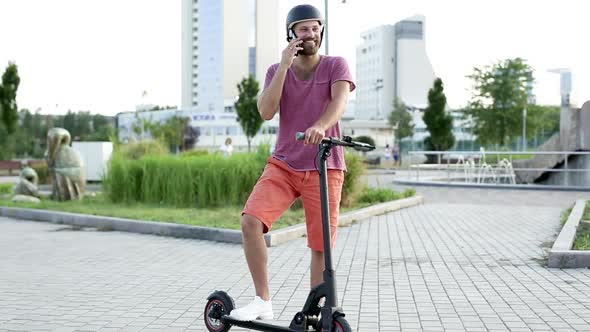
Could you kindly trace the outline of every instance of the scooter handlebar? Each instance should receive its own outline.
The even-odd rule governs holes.
[[[371,151],[375,149],[375,146],[362,142],[352,141],[352,138],[348,136],[344,136],[340,139],[332,137],[327,137],[322,140],[321,144],[327,144],[340,146],[351,147],[358,151]],[[297,132],[295,136],[296,140],[305,140],[305,132]]]

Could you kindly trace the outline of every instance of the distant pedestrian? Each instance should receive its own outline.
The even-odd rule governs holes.
[[[393,156],[393,160],[394,166],[398,166],[399,164],[399,148],[398,144],[394,144],[392,151]]]
[[[392,149],[389,144],[386,144],[386,146],[384,150],[383,155],[385,160],[388,161],[392,159]]]
[[[232,155],[233,151],[232,139],[229,137],[227,138],[226,139],[224,145],[220,146],[219,150],[223,152],[224,157],[229,157]]]

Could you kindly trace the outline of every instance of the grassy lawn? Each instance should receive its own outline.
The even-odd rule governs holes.
[[[590,250],[590,224],[581,222],[578,228],[574,245],[574,250]],[[582,220],[590,221],[590,201],[587,201],[585,209]]]
[[[0,195],[5,194],[9,194],[13,192],[13,188],[14,186],[15,185],[6,183],[7,184],[0,183]]]
[[[135,204],[123,204],[111,203],[100,194],[93,197],[87,195],[82,202],[73,201],[67,202],[57,202],[44,199],[40,204],[22,203],[15,203],[0,194],[0,206],[29,208],[51,210],[94,215],[126,218],[149,221],[167,222],[190,225],[232,229],[239,229],[239,217],[243,206],[231,206],[215,208],[177,208],[139,203]],[[289,209],[273,227],[274,230],[286,227],[304,222],[304,209]],[[353,207],[340,209],[342,213],[372,205],[371,203],[360,203]]]

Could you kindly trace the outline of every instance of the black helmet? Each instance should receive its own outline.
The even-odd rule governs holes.
[[[293,39],[295,35],[292,29],[294,25],[300,22],[307,21],[311,21],[313,20],[318,21],[323,29],[324,22],[324,18],[318,9],[310,5],[305,4],[303,5],[299,5],[292,8],[287,15],[286,24],[287,42]],[[323,41],[323,30],[322,28],[321,35],[321,41]]]

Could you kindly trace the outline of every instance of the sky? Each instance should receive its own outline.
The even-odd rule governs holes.
[[[114,115],[124,111],[133,111],[136,104],[180,105],[181,93],[181,0],[0,0],[0,72],[12,61],[18,65],[21,82],[17,97],[18,107],[49,114],[62,114],[70,110]],[[480,68],[508,58],[522,57],[533,67],[535,79],[534,93],[539,104],[558,105],[560,100],[559,75],[547,71],[556,68],[569,68],[572,72],[572,102],[578,106],[590,99],[590,62],[588,58],[588,24],[584,1],[574,0],[447,0],[415,0],[409,1],[379,0],[329,0],[330,54],[346,57],[354,78],[356,48],[361,42],[360,33],[382,24],[392,24],[417,14],[425,16],[425,38],[426,50],[436,75],[443,80],[449,106],[456,108],[464,106],[470,98],[472,81],[465,76],[472,73],[474,67]],[[295,4],[311,3],[324,12],[324,0],[280,0],[280,32],[288,10]]]

